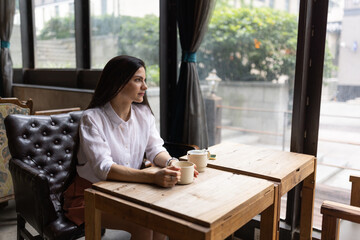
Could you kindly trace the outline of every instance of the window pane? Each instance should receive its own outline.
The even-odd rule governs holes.
[[[75,47],[74,16],[74,0],[35,0],[35,25],[36,31],[35,54],[35,64],[36,68],[76,68]]]
[[[223,0],[217,2],[207,33],[197,54],[199,75],[202,86],[205,101],[212,101],[214,94],[222,99],[218,107],[221,113],[221,122],[215,122],[214,127],[221,131],[221,139],[217,139],[213,144],[223,141],[228,141],[247,144],[289,151],[292,113],[292,104],[295,68],[299,3],[299,0],[283,1],[250,1]],[[216,89],[216,81],[206,81],[212,77],[214,69],[221,80]],[[281,217],[285,218],[286,200],[286,194],[281,205]],[[208,118],[208,122],[215,121]],[[213,138],[209,135],[209,141]]]
[[[10,50],[11,56],[13,63],[13,68],[21,68],[22,66],[22,56],[21,39],[20,20],[19,1],[20,0],[16,0],[15,5],[16,3],[16,7],[15,11],[13,28],[10,41]]]
[[[360,2],[353,0],[330,1],[329,6],[327,30],[327,46],[325,54],[326,58],[323,79],[318,150],[318,161],[316,181],[316,194],[314,214],[314,226],[321,229],[321,220],[320,207],[323,200],[329,200],[349,204],[350,202],[350,188],[349,175],[360,175],[360,76],[360,51],[358,46],[360,39]],[[330,59],[335,67],[328,64]]]
[[[147,92],[152,109],[159,124],[159,36],[159,0],[115,0],[111,1],[103,0],[91,0],[91,60],[92,68],[102,69],[107,62],[112,58],[118,55],[128,55],[140,58],[145,62],[147,69],[147,83],[149,88]]]

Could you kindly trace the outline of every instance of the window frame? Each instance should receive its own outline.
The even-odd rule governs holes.
[[[319,124],[322,78],[328,6],[328,1],[319,1],[305,0],[300,2],[296,64],[291,137],[291,151],[313,155],[317,155],[317,148]],[[84,89],[94,89],[101,70],[91,69],[90,6],[90,0],[74,1],[75,26],[76,56],[76,69],[35,69],[35,51],[34,0],[19,0],[19,4],[21,24],[21,39],[23,68],[14,70],[14,83],[60,87]],[[160,111],[160,132],[164,140],[168,139],[171,120],[170,109],[172,99],[174,95],[177,81],[177,35],[176,12],[176,0],[160,0],[160,6]],[[299,212],[301,199],[300,194],[301,186],[293,189],[288,196],[285,224],[289,227],[281,227],[281,231],[286,231],[286,239],[292,239],[294,235],[298,234],[297,230],[300,220]]]

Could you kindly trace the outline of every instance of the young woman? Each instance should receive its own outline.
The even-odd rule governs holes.
[[[104,180],[110,180],[149,183],[158,185],[162,187],[173,187],[180,178],[180,169],[172,165],[179,160],[172,158],[163,146],[163,142],[155,126],[155,120],[146,97],[146,75],[144,62],[138,58],[127,56],[118,56],[110,60],[104,68],[90,104],[81,119],[79,128],[80,142],[79,150],[77,155],[78,159],[77,175],[74,182],[67,190],[64,197],[64,209],[67,213],[67,217],[75,223],[79,225],[84,223],[84,189],[91,187],[92,183]],[[102,228],[120,229],[130,232],[133,239],[164,239],[164,235],[122,220],[110,214],[102,214]],[[140,170],[145,154],[152,163],[163,168],[154,173]]]

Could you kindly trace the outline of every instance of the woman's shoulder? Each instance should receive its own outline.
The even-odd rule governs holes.
[[[85,110],[83,113],[82,117],[90,117],[95,116],[102,115],[102,109],[97,107],[98,108],[93,108]]]
[[[145,123],[151,124],[154,120],[154,116],[151,111],[149,107],[147,105],[141,104],[133,104],[134,116],[137,119],[142,123],[144,124]]]
[[[135,112],[143,113],[147,114],[151,114],[151,110],[150,109],[147,105],[143,104],[132,104],[132,106]]]
[[[86,124],[97,122],[101,122],[101,118],[102,119],[104,114],[102,108],[90,108],[92,109],[88,109],[83,112],[82,119],[81,118],[82,123],[88,125]]]

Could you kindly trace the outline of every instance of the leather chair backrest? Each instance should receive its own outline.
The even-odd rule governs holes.
[[[49,182],[49,190],[54,207],[56,211],[61,211],[62,203],[62,194],[67,187],[71,182],[76,172],[76,155],[78,143],[78,130],[79,122],[83,111],[81,111],[63,114],[47,116],[41,116],[9,115],[5,120],[7,134],[10,152],[13,158],[18,159],[26,164],[35,171],[47,178]]]

